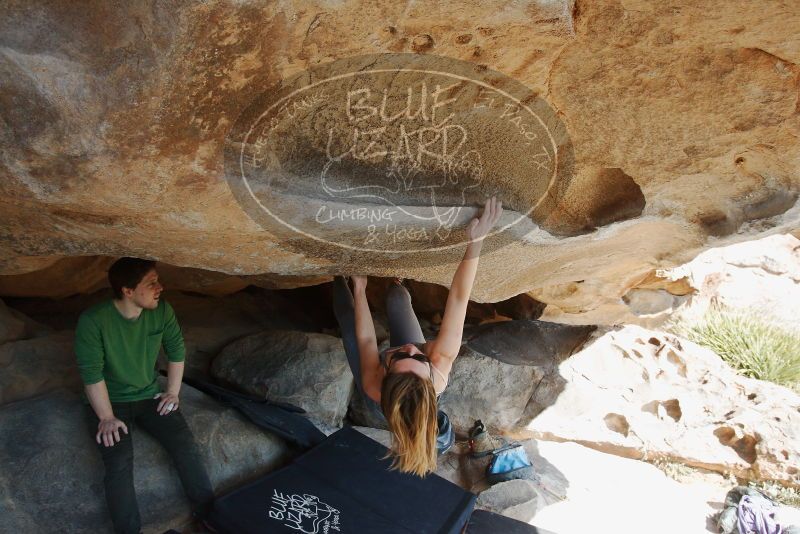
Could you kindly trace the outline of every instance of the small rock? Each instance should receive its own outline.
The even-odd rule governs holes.
[[[480,494],[475,507],[497,513],[525,522],[530,521],[545,504],[540,496],[539,491],[534,483],[528,480],[511,480],[494,485]]]

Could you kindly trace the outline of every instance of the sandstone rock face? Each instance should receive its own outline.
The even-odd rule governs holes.
[[[5,528],[10,532],[54,532],[65,531],[80,533],[112,532],[103,489],[103,465],[84,415],[82,402],[73,394],[60,391],[0,407],[0,508]],[[204,461],[216,493],[220,494],[281,465],[288,459],[288,450],[282,441],[248,423],[232,409],[223,408],[210,398],[185,385],[182,389],[182,410],[204,456]],[[165,451],[146,432],[135,433],[134,446],[136,492],[145,532],[162,532],[189,518],[189,508],[176,473]]]
[[[272,401],[286,402],[305,409],[312,420],[324,429],[331,430],[340,426],[345,415],[353,384],[353,380],[340,338],[322,334],[287,331],[267,331],[245,337],[226,346],[213,362],[211,372],[216,379],[246,392],[264,397]]]
[[[107,274],[109,268],[117,258],[104,256],[53,257],[45,268],[7,274],[0,277],[0,295],[16,297],[41,297],[62,298],[78,294],[89,294],[109,286]],[[222,296],[234,293],[250,285],[271,289],[300,287],[326,282],[328,277],[321,276],[312,277],[292,276],[275,276],[268,274],[249,276],[237,276],[209,270],[174,266],[162,262],[156,264],[160,282],[166,289],[193,292],[213,296]]]
[[[77,368],[73,345],[73,334],[70,330],[43,337],[6,343],[0,346],[0,405],[35,396],[55,389],[64,388],[78,393],[83,388]]]
[[[631,326],[605,334],[560,365],[559,373],[567,383],[557,400],[528,425],[528,429],[544,439],[577,442],[599,450],[638,459],[664,458],[721,472],[728,472],[750,479],[774,479],[791,486],[800,486],[800,396],[784,387],[739,376],[713,352],[678,337]]]
[[[20,275],[51,266],[61,257],[130,255],[158,259],[174,265],[242,275],[271,274],[274,284],[305,284],[342,271],[405,277],[448,285],[458,258],[456,251],[433,262],[399,256],[391,259],[329,251],[313,239],[294,232],[289,238],[256,223],[241,206],[225,174],[226,139],[241,115],[269,87],[289,88],[304,71],[358,56],[409,53],[417,57],[459,60],[477,79],[526,88],[539,110],[554,119],[543,124],[559,140],[543,158],[558,162],[558,176],[529,220],[490,239],[473,294],[479,302],[499,301],[523,292],[548,305],[543,318],[559,322],[608,323],[636,318],[621,297],[656,270],[685,262],[706,248],[770,233],[797,231],[800,211],[797,205],[800,121],[796,103],[800,53],[795,37],[800,13],[784,2],[768,1],[756,10],[722,1],[655,3],[633,0],[440,3],[434,6],[350,2],[334,10],[311,0],[285,4],[254,1],[145,6],[123,2],[80,8],[67,4],[12,2],[0,7],[0,74],[7,82],[0,91],[1,195],[0,273]],[[480,195],[496,193],[506,198],[509,218],[521,214],[517,199],[539,188],[535,151],[518,149],[513,143],[481,142],[479,156],[460,160],[448,170],[483,180],[451,227],[456,235],[467,221]],[[484,131],[504,140],[521,123],[511,108],[493,108],[477,91],[470,101],[464,93],[451,123],[469,124],[471,140]],[[375,146],[367,138],[357,152],[365,169],[409,180],[408,168],[390,168],[378,151],[394,138],[373,130]],[[318,137],[282,137],[270,153],[318,151],[326,146],[327,115],[319,114]],[[288,212],[304,216],[317,197],[311,190],[278,202]],[[289,169],[301,189],[322,171],[310,164]],[[297,109],[324,103],[312,98],[285,109],[294,116],[282,125],[303,124]],[[351,199],[340,204],[347,209],[382,207],[378,202]],[[416,191],[400,196],[403,207],[421,205]],[[287,175],[264,168],[268,179],[283,180]],[[348,136],[342,134],[328,145],[338,149]],[[377,81],[364,87],[382,93]]]
[[[712,304],[759,315],[786,328],[797,329],[800,315],[800,240],[791,235],[774,235],[767,238],[706,251],[690,262],[665,273],[668,278],[685,279],[698,290],[692,297],[689,304],[674,319],[682,316],[687,320],[703,314]]]

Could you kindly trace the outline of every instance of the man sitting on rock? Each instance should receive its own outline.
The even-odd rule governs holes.
[[[134,489],[132,433],[137,426],[152,435],[172,457],[196,518],[202,522],[214,497],[212,487],[193,436],[179,409],[180,405],[179,395],[184,367],[185,349],[181,331],[171,306],[159,298],[162,290],[154,262],[133,258],[121,258],[110,267],[108,277],[115,297],[95,305],[81,314],[75,334],[75,348],[79,370],[91,409],[87,405],[87,414],[91,421],[91,431],[105,466],[104,484],[107,503],[116,533],[140,533],[141,522]],[[168,358],[168,381],[166,391],[161,393],[157,380],[156,359],[162,345]]]

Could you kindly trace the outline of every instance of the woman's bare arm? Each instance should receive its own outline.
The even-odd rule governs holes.
[[[353,276],[354,298],[355,328],[359,354],[362,387],[365,393],[376,402],[380,402],[380,390],[382,375],[379,363],[379,356],[375,331],[373,322],[366,295],[367,278],[363,276]]]
[[[475,278],[483,240],[502,215],[502,202],[498,201],[493,197],[486,202],[483,212],[480,217],[472,220],[467,228],[467,236],[470,241],[467,247],[465,254],[456,271],[451,285],[439,334],[432,344],[431,357],[435,359],[434,363],[440,371],[447,374],[460,349],[467,307]]]

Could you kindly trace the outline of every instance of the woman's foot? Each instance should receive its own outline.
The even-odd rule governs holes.
[[[480,420],[477,420],[469,432],[469,442],[470,454],[472,457],[479,458],[492,454],[506,444],[504,440],[500,438],[491,435]]]

